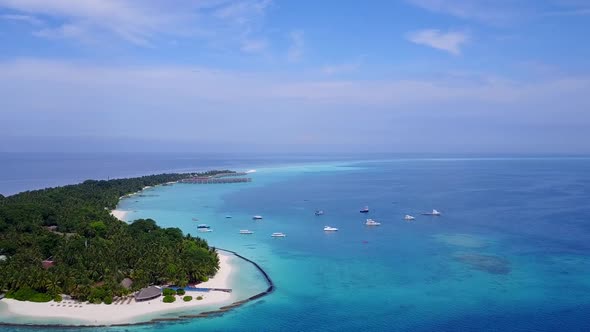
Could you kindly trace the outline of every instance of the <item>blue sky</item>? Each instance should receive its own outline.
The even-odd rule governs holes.
[[[590,12],[590,2],[581,0],[511,1],[444,0],[356,1],[203,0],[199,1],[69,0],[0,0],[0,151],[230,151],[518,153],[590,153]]]

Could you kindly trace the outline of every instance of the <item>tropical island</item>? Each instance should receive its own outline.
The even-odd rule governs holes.
[[[186,234],[177,228],[161,228],[152,219],[141,219],[128,223],[120,220],[111,214],[111,210],[115,209],[121,197],[135,193],[147,187],[172,183],[188,179],[208,177],[234,173],[225,170],[194,174],[164,174],[125,179],[105,180],[88,180],[79,184],[40,190],[29,191],[6,197],[0,195],[0,294],[9,299],[21,301],[59,303],[70,299],[75,304],[83,303],[109,305],[115,300],[126,299],[130,294],[143,295],[150,299],[155,287],[162,285],[173,285],[179,287],[207,282],[209,278],[216,275],[227,258],[220,254],[203,239]],[[163,289],[164,302],[176,302],[170,289]],[[189,301],[189,296],[178,290],[179,299]],[[230,268],[225,264],[225,279]]]

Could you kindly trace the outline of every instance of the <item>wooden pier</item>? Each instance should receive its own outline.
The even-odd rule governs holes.
[[[249,173],[243,172],[234,172],[232,173],[221,173],[214,175],[210,176],[212,177],[215,178],[232,177],[236,177],[245,176]]]
[[[228,175],[223,177],[216,176],[208,177],[194,177],[182,180],[180,181],[184,183],[199,184],[217,184],[238,183],[242,183],[251,182],[252,178],[236,177]]]

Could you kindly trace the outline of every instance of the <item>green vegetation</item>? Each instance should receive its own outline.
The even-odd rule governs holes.
[[[183,295],[185,294],[185,290],[181,288],[180,288],[176,290],[176,294],[179,295]]]
[[[41,293],[29,287],[23,287],[15,291],[10,291],[6,294],[6,298],[12,298],[21,301],[44,302],[49,302],[54,298],[50,295],[45,293]]]
[[[176,301],[176,297],[172,295],[166,295],[168,296],[164,296],[163,301],[165,303],[171,303]]]
[[[198,296],[197,295],[196,300],[201,300],[204,298],[202,296]]]
[[[176,295],[176,291],[174,289],[168,288],[163,289],[163,292],[162,292],[164,296],[175,295]]]
[[[183,299],[185,302],[188,302],[192,300],[194,298],[191,296],[184,296]]]
[[[186,178],[193,174],[162,174],[136,178],[101,181],[89,180],[80,184],[25,192],[16,195],[0,198],[0,255],[6,255],[7,259],[0,262],[0,291],[5,291],[15,299],[33,301],[57,298],[58,294],[68,294],[78,300],[94,302],[112,302],[113,296],[121,296],[152,284],[174,284],[182,287],[189,283],[203,280],[217,271],[219,260],[214,250],[202,239],[183,234],[179,228],[160,228],[152,219],[141,219],[129,224],[117,220],[109,212],[116,207],[120,197],[140,190],[146,186],[152,186]],[[134,280],[132,289],[123,288],[120,283],[126,276]],[[211,175],[228,171],[207,172]]]

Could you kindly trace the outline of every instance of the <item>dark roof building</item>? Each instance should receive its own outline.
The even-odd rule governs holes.
[[[137,302],[150,300],[158,297],[161,296],[162,292],[161,288],[160,288],[156,286],[150,286],[140,290],[140,291],[136,293],[135,298]]]
[[[132,279],[128,278],[124,278],[121,282],[120,285],[126,289],[130,289],[133,283]]]

